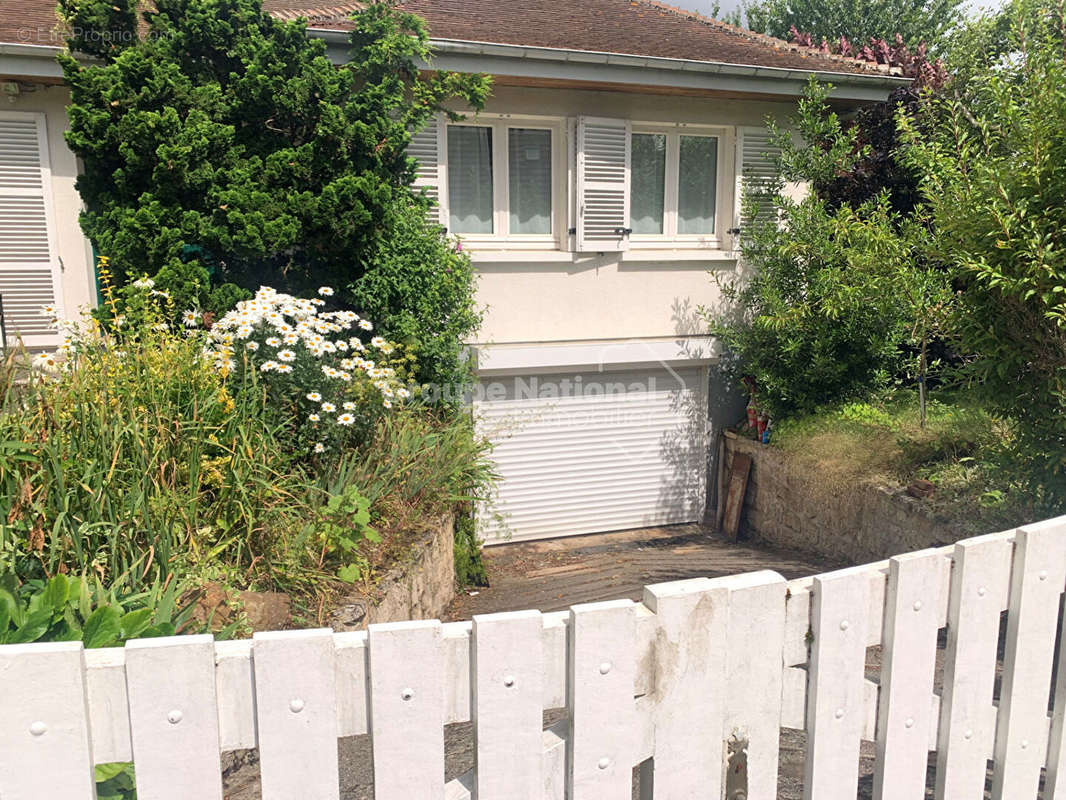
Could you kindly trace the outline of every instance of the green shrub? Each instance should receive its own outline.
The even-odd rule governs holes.
[[[929,118],[903,119],[908,141],[907,158],[921,176],[923,192],[960,294],[953,325],[960,345],[969,355],[962,374],[994,409],[1019,421],[1017,468],[1026,470],[1035,484],[1062,502],[1066,499],[1066,163],[1066,62],[1066,24],[1062,12],[1028,0],[1015,0],[992,23],[975,24],[975,33],[993,39],[995,46],[968,51],[974,57],[952,96],[932,105]]]
[[[777,417],[809,412],[823,405],[864,397],[908,373],[921,383],[930,369],[928,351],[952,295],[944,272],[929,262],[929,233],[922,219],[893,213],[886,194],[854,207],[842,202],[834,207],[813,192],[796,201],[784,191],[785,181],[819,181],[849,169],[866,150],[858,146],[855,130],[845,128],[827,102],[828,89],[811,81],[795,122],[806,143],[797,147],[789,134],[773,129],[783,153],[777,179],[765,192],[747,196],[742,247],[745,272],[720,281],[725,308],[703,309],[713,329],[735,357],[728,365],[737,378],[746,374],[755,378],[760,404]]]

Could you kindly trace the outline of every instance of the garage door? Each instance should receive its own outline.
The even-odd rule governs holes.
[[[707,441],[706,369],[701,367],[484,378],[474,404],[478,430],[495,444],[493,454],[501,479],[496,495],[480,513],[480,533],[487,543],[582,534],[699,521],[705,504]]]

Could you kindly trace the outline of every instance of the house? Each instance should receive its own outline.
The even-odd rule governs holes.
[[[470,253],[480,273],[479,299],[488,311],[472,348],[481,378],[473,401],[479,426],[494,442],[501,481],[494,514],[484,515],[483,533],[491,542],[700,521],[707,505],[711,434],[739,411],[734,390],[709,372],[720,355],[697,310],[721,302],[710,273],[738,270],[737,245],[743,184],[768,166],[766,117],[787,118],[810,75],[834,85],[833,100],[845,109],[881,99],[906,81],[875,65],[794,46],[650,0],[413,0],[404,6],[426,18],[437,55],[432,67],[493,74],[495,90],[483,113],[456,124],[441,120],[417,136],[411,148],[421,165],[418,182],[439,199],[439,221]],[[70,316],[96,299],[92,253],[77,225],[76,160],[63,141],[67,95],[54,56],[61,44],[51,0],[0,0],[0,287],[7,326],[31,345],[48,345],[50,335],[37,308],[50,301]],[[359,4],[309,8],[306,0],[266,0],[271,12],[282,18],[306,17],[339,62],[345,58],[348,17]]]

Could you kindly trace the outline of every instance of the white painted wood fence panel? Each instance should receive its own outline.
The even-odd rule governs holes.
[[[859,751],[864,715],[864,674],[867,619],[871,581],[864,568],[853,568],[815,577],[812,588],[811,627],[812,641],[807,709],[807,746],[805,800],[827,800],[854,796],[857,788]]]
[[[434,621],[372,626],[369,632],[294,631],[256,635],[253,641],[212,642],[205,636],[131,642],[124,648],[83,652],[80,644],[0,645],[0,799],[16,800],[58,797],[92,800],[92,764],[134,761],[141,798],[220,798],[220,752],[259,747],[263,800],[338,798],[337,738],[370,735],[378,800],[596,800],[629,799],[636,767],[641,800],[735,797],[768,800],[776,795],[779,728],[807,729],[809,737],[804,792],[814,800],[854,797],[860,739],[875,742],[875,796],[919,799],[925,792],[927,753],[937,750],[937,800],[968,800],[982,795],[986,760],[995,756],[994,800],[1032,799],[1046,767],[1045,799],[1066,800],[1066,666],[1055,668],[1066,660],[1066,643],[1054,650],[1060,598],[1066,585],[1066,522],[1065,518],[789,583],[771,572],[648,586],[643,604],[626,600],[576,606],[564,613],[517,612],[444,625]],[[445,784],[444,725],[473,721],[477,759],[475,769]],[[1000,614],[1009,611],[1000,708],[991,705]],[[943,700],[932,692],[937,630],[947,625]],[[881,675],[865,674],[866,650],[883,644]],[[542,731],[542,711],[564,708],[567,720]]]
[[[925,793],[928,748],[933,720],[931,710],[936,659],[938,620],[943,556],[937,552],[921,551],[891,559],[885,613],[879,712],[877,722],[874,800],[923,800]]]
[[[293,800],[304,797],[319,800],[336,800],[339,796],[335,676],[335,651],[332,632],[327,630],[256,633],[253,646],[256,706],[263,800]]]
[[[369,626],[370,692],[370,709],[376,800],[408,800],[439,797],[443,794],[445,769],[443,729],[444,689],[441,624],[436,621],[379,624]]]
[[[633,601],[622,600],[573,606],[570,612],[570,642],[569,707],[572,715],[568,750],[569,800],[628,800],[631,796],[631,774],[635,761],[635,718],[634,695],[635,671],[635,617]]]
[[[1048,708],[1055,638],[1061,596],[1066,582],[1066,520],[1059,519],[1020,528],[1016,535],[1009,603],[1006,646],[995,742],[995,767],[992,797],[996,800],[1027,800],[1036,796],[1047,747]]]
[[[138,800],[185,800],[191,796],[201,800],[222,800],[219,725],[215,681],[215,647],[212,637],[204,635],[130,641],[126,646],[126,677],[136,782]]]
[[[96,800],[84,679],[83,649],[80,642],[0,646],[0,796],[7,800],[40,800],[53,797],[65,800]]]
[[[718,797],[721,793],[723,773],[723,733],[727,700],[726,647],[729,618],[729,591],[722,580],[696,579],[645,587],[644,603],[655,615],[657,621],[656,642],[657,677],[654,694],[644,702],[650,702],[654,748],[652,787],[654,800],[694,800],[701,797]]]
[[[985,783],[986,761],[993,748],[994,727],[992,702],[1001,611],[1006,607],[1009,588],[1013,533],[1001,533],[957,543],[954,550],[954,571],[951,585],[943,695],[940,713],[936,776],[936,797],[940,800],[962,800],[982,796]]]
[[[542,698],[543,657],[542,652],[543,622],[539,611],[519,612],[478,616],[473,618],[474,672],[475,769],[478,800],[543,800],[542,762],[543,715]]]

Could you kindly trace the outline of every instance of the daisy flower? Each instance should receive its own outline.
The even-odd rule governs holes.
[[[249,340],[245,346],[247,350],[254,352],[259,349],[259,343],[253,340]]]
[[[402,387],[396,390],[396,396],[402,399],[408,399],[411,395],[409,390]]]
[[[321,420],[321,416],[317,413],[311,413],[308,417],[309,421],[316,423]]]
[[[325,452],[326,448],[322,442],[319,442],[314,445],[313,451],[316,453],[321,453]]]
[[[277,353],[277,358],[281,361],[286,362],[290,362],[294,361],[296,357],[296,353],[291,350],[282,350]]]
[[[57,371],[59,367],[59,363],[52,353],[41,353],[33,358],[32,363],[33,367],[39,370],[47,372],[52,372]]]
[[[289,364],[280,364],[276,367],[276,371],[280,373],[293,373],[293,367]]]
[[[323,286],[318,289],[318,294],[325,297],[334,296],[334,291],[331,287]]]
[[[376,348],[383,348],[386,344],[386,340],[380,336],[376,336],[371,339],[371,345]]]
[[[265,339],[265,344],[271,347],[277,347],[281,345],[281,341],[278,337],[272,336]]]
[[[336,407],[332,402],[326,401],[321,404],[321,408],[323,412],[330,413],[336,411]]]
[[[318,392],[310,392],[305,395],[307,399],[313,402],[320,402],[322,399],[322,395]]]
[[[388,398],[384,398],[382,401],[383,407],[388,408],[386,409],[392,408],[392,404],[390,400]]]
[[[195,327],[199,323],[200,313],[195,310],[186,310],[182,315],[182,322],[187,327]]]
[[[51,304],[46,304],[41,307],[41,312],[43,315],[52,317],[56,316],[57,312],[56,306]]]
[[[353,411],[357,409],[357,404],[353,401],[347,401],[343,403],[343,407],[345,411]]]
[[[279,363],[273,360],[269,360],[264,362],[260,365],[260,371],[267,372],[277,370],[279,366]]]
[[[373,329],[373,325],[370,321],[365,319],[361,319],[358,324],[361,329],[369,331]]]
[[[355,417],[350,413],[344,413],[337,417],[337,423],[344,426],[349,426],[355,423]]]
[[[253,330],[252,326],[249,324],[242,324],[237,328],[236,332],[236,336],[241,339],[246,339],[252,334]]]
[[[283,340],[286,345],[295,345],[299,341],[299,337],[296,333],[290,332],[291,333],[286,333]]]

